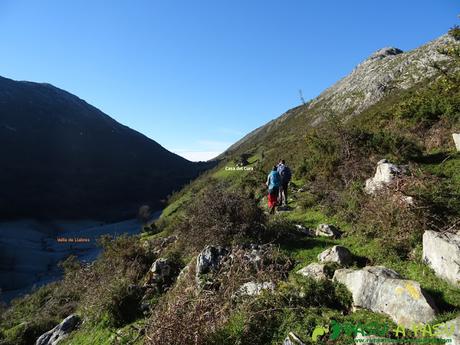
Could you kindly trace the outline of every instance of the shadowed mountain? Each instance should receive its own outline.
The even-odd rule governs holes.
[[[210,164],[204,163],[193,163],[168,151],[153,140],[119,123],[101,111],[75,96],[52,85],[12,80],[0,77],[0,156],[2,160],[0,167],[0,218],[32,217],[51,218],[121,218],[134,215],[140,204],[147,203],[154,207],[160,207],[160,200],[195,177]]]

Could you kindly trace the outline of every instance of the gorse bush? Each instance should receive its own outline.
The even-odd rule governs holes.
[[[264,213],[258,206],[255,200],[249,196],[244,195],[244,192],[235,191],[228,189],[223,183],[214,183],[209,186],[203,191],[197,194],[193,199],[187,209],[181,224],[179,225],[180,239],[186,243],[187,247],[200,250],[207,244],[216,244],[227,245],[237,242],[252,241],[256,240],[263,228],[262,227],[266,220]]]
[[[81,300],[80,307],[90,322],[96,323],[103,320],[111,326],[119,327],[133,320],[140,315],[139,304],[141,296],[139,291],[132,286],[137,285],[145,275],[155,258],[151,253],[147,251],[137,237],[122,236],[115,239],[108,237],[101,238],[101,243],[104,249],[102,257],[93,264],[91,270],[80,271],[80,277],[87,288]]]

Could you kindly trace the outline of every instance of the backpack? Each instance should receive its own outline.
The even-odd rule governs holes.
[[[285,165],[283,165],[280,171],[281,178],[284,183],[290,181],[292,176],[291,173],[290,168]]]
[[[275,171],[274,171],[270,173],[270,184],[269,189],[271,190],[276,187],[279,187],[281,183],[281,179],[279,173]]]

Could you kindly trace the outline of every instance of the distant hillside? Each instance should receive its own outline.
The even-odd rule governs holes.
[[[0,78],[0,154],[2,161],[0,168],[0,178],[2,189],[0,196],[0,218],[30,217],[61,218],[114,217],[118,218],[134,214],[139,204],[146,203],[158,208],[161,199],[197,175],[204,165],[190,162],[168,151],[151,139],[117,122],[101,111],[75,96],[51,85]]]

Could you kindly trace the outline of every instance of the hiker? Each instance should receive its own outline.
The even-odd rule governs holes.
[[[272,170],[269,174],[267,178],[266,184],[268,187],[268,202],[269,212],[270,214],[274,214],[277,203],[279,191],[281,180],[280,176],[277,170],[277,166],[273,166]]]
[[[277,171],[279,174],[281,178],[281,184],[279,190],[279,203],[283,205],[283,206],[287,206],[288,202],[288,189],[289,183],[291,179],[291,173],[290,168],[286,165],[285,160],[281,159],[278,164],[277,167]]]

